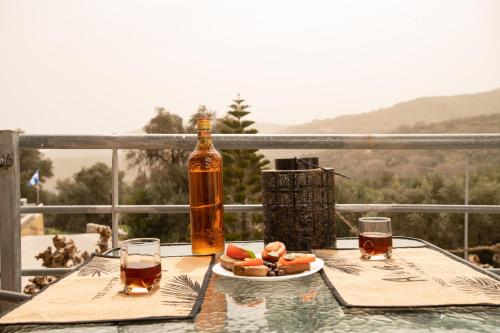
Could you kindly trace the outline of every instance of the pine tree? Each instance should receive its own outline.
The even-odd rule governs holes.
[[[260,175],[261,171],[269,162],[263,155],[258,153],[258,150],[249,150],[238,149],[234,150],[221,150],[224,163],[223,172],[223,181],[225,202],[243,204],[261,202],[261,186]],[[230,105],[230,109],[224,118],[220,119],[217,127],[219,133],[228,134],[257,134],[257,130],[249,127],[255,123],[250,120],[241,120],[250,113],[248,110],[249,106],[244,104],[244,100],[238,94],[237,98],[233,100],[234,103]],[[246,239],[250,236],[249,223],[249,215],[246,213],[241,213],[240,224],[241,239]],[[235,223],[235,216],[231,214],[225,214],[225,221],[226,225],[230,226]],[[253,222],[259,222],[255,218]]]

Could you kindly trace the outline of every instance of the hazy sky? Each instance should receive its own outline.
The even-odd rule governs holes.
[[[349,113],[365,112],[417,97],[478,92],[500,87],[500,1],[279,1],[132,1],[118,0],[42,1],[0,0],[0,128],[23,128],[29,133],[119,133],[140,128],[152,117],[155,106],[162,106],[184,117],[193,113],[201,103],[223,114],[236,94],[240,93],[252,107],[251,119],[263,122],[297,123]]]

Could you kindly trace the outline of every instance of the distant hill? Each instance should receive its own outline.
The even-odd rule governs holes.
[[[486,115],[482,115],[471,117],[455,119],[446,121],[428,124],[418,123],[412,126],[401,126],[388,133],[413,133],[418,134],[447,133],[500,133],[500,109],[499,112],[495,114]]]
[[[270,123],[262,122],[257,122],[252,125],[252,129],[253,128],[257,129],[259,133],[266,134],[274,134],[281,133],[285,131],[287,127],[287,125],[283,124]]]
[[[426,124],[439,122],[453,119],[500,113],[500,89],[480,93],[448,96],[424,97],[396,104],[390,107],[380,109],[370,112],[352,115],[345,115],[330,119],[316,120],[305,124],[287,127],[285,133],[292,133],[384,133],[392,131],[401,126],[412,126],[418,123]]]
[[[402,176],[423,174],[436,172],[450,175],[464,172],[465,151],[456,150],[334,150],[317,150],[308,152],[306,156],[319,156],[321,165],[332,166],[341,173],[352,176],[354,179],[373,178],[379,177],[388,172]],[[500,133],[500,113],[463,118],[430,124],[417,124],[413,126],[402,126],[392,132],[395,133]],[[471,150],[466,152],[470,155],[470,166],[471,170],[487,165],[498,165],[500,161],[500,154],[485,150]]]

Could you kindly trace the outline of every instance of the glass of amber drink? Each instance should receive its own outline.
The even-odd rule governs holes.
[[[387,217],[363,217],[358,219],[358,232],[359,248],[363,259],[370,260],[382,260],[389,259],[392,254],[392,240],[391,219]]]
[[[159,285],[161,277],[160,241],[160,239],[152,238],[137,238],[127,240],[122,242],[120,254],[120,277],[124,292],[128,294],[143,294],[148,293],[154,289]]]

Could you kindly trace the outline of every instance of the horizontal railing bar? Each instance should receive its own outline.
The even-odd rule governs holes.
[[[336,135],[328,134],[320,135],[302,134],[252,134],[248,135],[214,134],[213,139],[215,146],[220,149],[500,149],[500,133],[493,133],[489,134],[340,134]],[[20,148],[45,149],[181,149],[190,150],[194,148],[197,140],[195,134],[158,134],[136,135],[39,135],[23,134],[19,136]]]
[[[403,213],[467,213],[496,214],[500,214],[500,205],[450,205],[428,204],[337,204],[336,209],[340,212],[357,212],[361,213],[372,212]]]
[[[23,276],[62,276],[74,270],[76,268],[74,267],[70,268],[46,268],[26,269],[22,269],[21,274]]]
[[[4,301],[13,303],[17,302],[21,302],[32,298],[32,295],[29,295],[21,293],[4,290],[0,290],[0,301]]]
[[[500,205],[440,205],[434,204],[430,205],[424,204],[336,204],[337,211],[342,212],[375,212],[398,213],[465,213],[500,214]],[[20,206],[22,214],[34,213],[57,214],[89,214],[112,213],[112,205],[73,205],[69,206]],[[120,205],[116,207],[118,213],[189,213],[189,205]],[[233,205],[224,205],[224,211],[233,213],[244,212],[258,212],[263,210],[262,204],[253,204],[239,205],[235,204]]]
[[[42,206],[20,206],[21,214],[39,213],[52,214],[100,214],[111,213],[111,205],[46,205]]]
[[[107,205],[46,205],[42,206],[21,206],[21,213],[24,214],[34,213],[57,214],[104,214],[112,212],[112,205]],[[115,207],[118,213],[189,213],[189,205],[119,205]],[[225,212],[231,212],[235,213],[242,212],[257,212],[263,209],[261,204],[233,205],[227,204],[229,205],[224,205]]]
[[[23,276],[61,276],[66,274],[72,271],[79,266],[74,266],[70,268],[42,268],[26,269],[22,269],[21,274]],[[0,273],[0,278],[1,276],[1,271]]]

